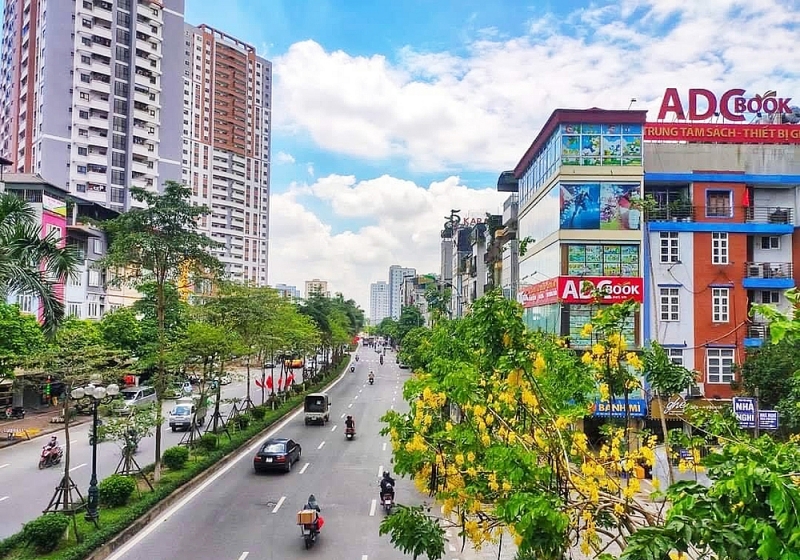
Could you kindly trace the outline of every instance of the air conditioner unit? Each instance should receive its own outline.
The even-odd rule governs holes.
[[[748,277],[753,278],[759,278],[763,277],[763,267],[760,265],[748,265]]]
[[[699,383],[694,385],[689,388],[689,397],[704,397],[704,383]]]

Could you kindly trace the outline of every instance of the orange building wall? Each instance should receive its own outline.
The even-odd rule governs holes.
[[[744,360],[744,339],[748,305],[746,289],[742,286],[747,258],[747,234],[728,234],[729,265],[713,265],[711,260],[712,254],[712,233],[695,233],[693,237],[694,257],[694,299],[695,361],[696,369],[703,374],[703,378],[698,380],[704,382],[706,398],[730,398],[734,394],[729,384],[708,384],[706,378],[706,344],[738,345],[735,351],[735,360],[738,365]],[[718,223],[742,223],[744,219],[744,208],[742,202],[746,185],[739,183],[717,183],[713,184],[697,183],[693,189],[692,198],[695,209],[695,222]],[[731,190],[733,194],[733,218],[705,218],[706,190]],[[716,324],[712,322],[712,296],[711,285],[726,285],[730,286],[730,322]]]

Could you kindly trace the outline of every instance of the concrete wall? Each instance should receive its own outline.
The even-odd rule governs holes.
[[[661,172],[724,171],[736,171],[757,174],[800,174],[800,145],[753,145],[644,143],[644,151],[645,173]]]

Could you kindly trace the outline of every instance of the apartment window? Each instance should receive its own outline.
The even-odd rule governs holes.
[[[728,323],[730,319],[729,303],[730,293],[730,288],[712,288],[712,321],[715,323]]]
[[[80,174],[86,174],[87,172],[87,167],[84,165],[78,165],[77,168],[77,172]]]
[[[122,79],[128,79],[130,76],[130,71],[129,66],[118,63],[115,66],[115,77]]]
[[[122,12],[117,12],[117,22],[120,26],[128,28],[130,27],[131,18],[130,14]]]
[[[47,235],[48,237],[52,235],[55,239],[60,240],[62,237],[62,228],[58,226],[52,225],[47,225]]]
[[[115,81],[114,86],[114,95],[121,97],[127,97],[129,93],[129,88],[127,83],[123,81]]]
[[[67,315],[73,317],[80,318],[80,313],[81,303],[68,303],[67,310]]]
[[[89,301],[91,302],[87,302],[87,318],[100,318],[100,307],[99,302],[95,302]]]
[[[128,61],[129,57],[129,50],[126,46],[117,45],[115,49],[116,53],[116,58],[119,60]]]
[[[682,348],[665,348],[665,352],[672,363],[677,365],[684,366],[684,353]]]
[[[707,374],[707,382],[717,384],[731,383],[736,378],[733,370],[734,356],[734,349],[728,348],[709,348],[706,350]]]
[[[110,202],[117,204],[125,204],[125,190],[121,188],[116,188],[112,187],[110,191]]]
[[[92,23],[91,19],[86,18],[82,18],[82,26],[86,28],[92,28]]]
[[[92,46],[92,41],[90,38],[86,37],[82,37],[81,40],[82,44],[85,46]]]
[[[81,62],[84,64],[91,64],[91,57],[86,55],[81,55]]]
[[[91,83],[91,76],[88,74],[81,74],[80,78],[81,82],[86,83]]]
[[[115,116],[113,119],[113,130],[116,132],[127,132],[127,119],[124,117],[119,117]]]
[[[85,110],[80,110],[79,113],[79,118],[84,119],[88,119],[89,117],[89,112]]]
[[[115,185],[125,185],[125,172],[120,170],[112,170],[111,175],[111,183]]]
[[[781,294],[779,291],[769,290],[763,290],[760,295],[761,299],[761,303],[766,304],[776,304],[780,303],[781,298]]]
[[[664,288],[659,288],[659,312],[661,321],[672,322],[679,321],[679,311],[680,303],[679,288],[675,287],[668,287]]]
[[[93,241],[93,253],[98,254],[98,255],[103,253],[103,241],[100,239],[95,238],[91,241]]]
[[[732,191],[707,190],[706,193],[706,217],[730,217],[732,214]]]
[[[88,273],[88,285],[91,287],[100,287],[101,276],[99,270],[90,269]]]
[[[76,187],[77,192],[80,192],[85,193],[86,191],[86,184],[77,184]]]
[[[660,232],[660,263],[675,263],[679,262],[679,236],[678,232]]]
[[[83,156],[87,156],[88,154],[88,149],[85,147],[78,147],[77,150],[78,155]]]
[[[130,0],[118,0],[118,8],[130,11],[130,9],[131,5]]]
[[[712,232],[712,264],[723,265],[729,264],[728,237],[728,233],[724,232]]]
[[[770,250],[775,250],[780,249],[780,236],[762,236],[761,239],[761,249]]]
[[[127,147],[126,136],[119,134],[114,134],[112,140],[112,147],[115,149],[123,150]]]
[[[86,100],[87,102],[90,98],[90,96],[88,92],[79,92],[79,98],[82,100]]]
[[[16,297],[16,303],[19,307],[22,313],[31,314],[34,312],[33,307],[33,297],[30,295],[26,295],[18,294]]]

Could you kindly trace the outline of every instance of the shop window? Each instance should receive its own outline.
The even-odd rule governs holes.
[[[733,367],[734,361],[734,349],[726,348],[708,348],[706,351],[706,364],[707,368],[706,372],[707,382],[714,384],[725,384],[733,382],[735,378]]]
[[[712,321],[715,323],[728,323],[730,320],[730,304],[729,300],[730,296],[730,288],[712,288]]]
[[[679,236],[678,232],[660,232],[660,262],[666,264],[672,264],[680,262],[679,240]]]
[[[659,288],[659,315],[661,321],[670,322],[675,322],[679,321],[680,313],[680,299],[679,288],[675,287],[667,287],[665,288]]]
[[[732,191],[708,190],[706,192],[706,217],[732,217]]]
[[[725,265],[729,264],[728,237],[728,233],[724,232],[712,232],[712,264],[721,265]]]

